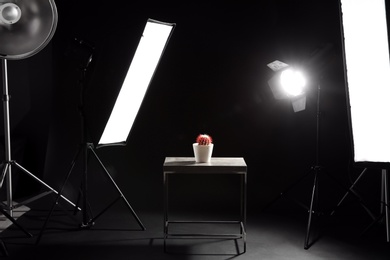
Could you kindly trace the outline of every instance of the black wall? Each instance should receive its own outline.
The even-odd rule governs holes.
[[[56,0],[60,21],[50,47],[52,57],[42,62],[35,61],[53,80],[45,83],[45,98],[43,102],[50,113],[44,120],[45,130],[38,137],[47,139],[41,144],[47,151],[44,157],[44,177],[56,187],[62,183],[80,141],[80,127],[78,107],[80,102],[80,67],[89,48],[77,43],[76,38],[94,46],[94,61],[89,70],[86,87],[85,112],[88,121],[89,141],[96,142],[102,132],[145,24],[148,18],[177,24],[151,84],[125,147],[109,147],[98,149],[97,152],[135,208],[162,207],[162,166],[165,156],[192,156],[192,144],[197,134],[207,133],[213,136],[215,146],[213,156],[243,156],[248,164],[248,197],[250,209],[261,209],[276,198],[279,193],[306,173],[315,162],[317,86],[321,84],[320,158],[328,173],[344,184],[348,176],[350,142],[348,132],[338,1],[280,0],[257,1],[257,3],[196,2],[164,3],[158,1],[138,2],[121,0],[112,4],[93,1]],[[266,82],[272,77],[272,71],[265,65],[277,59],[290,64],[302,64],[316,57],[316,53],[330,43],[334,48],[312,64],[312,71],[317,73],[310,85],[306,111],[294,113],[289,102],[275,100]],[[323,190],[332,205],[343,191],[330,182]],[[107,184],[104,180],[98,185],[104,191]],[[24,128],[26,134],[32,126]],[[22,68],[26,72],[32,68]],[[69,189],[69,193],[78,193]],[[98,196],[105,196],[101,191]]]

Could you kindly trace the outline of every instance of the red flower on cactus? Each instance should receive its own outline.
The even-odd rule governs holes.
[[[200,134],[196,139],[196,143],[197,141],[198,145],[209,145],[212,143],[212,139],[211,136],[210,136],[206,134]]]

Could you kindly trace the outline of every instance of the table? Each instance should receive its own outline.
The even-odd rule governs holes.
[[[171,238],[180,239],[193,237],[200,238],[212,238],[235,239],[242,239],[244,246],[243,253],[246,253],[246,210],[247,200],[246,196],[247,182],[247,166],[243,158],[230,157],[224,158],[216,157],[212,157],[210,162],[204,163],[197,163],[193,157],[166,157],[163,166],[164,203],[164,250],[166,253],[166,245],[167,239]],[[187,220],[183,221],[177,220],[173,221],[169,219],[169,211],[168,204],[169,200],[168,191],[168,177],[175,174],[216,174],[222,176],[228,174],[237,174],[241,176],[240,199],[240,219],[231,221],[189,221]],[[182,224],[198,223],[217,224],[236,224],[240,226],[240,233],[236,234],[177,234],[169,232],[169,227],[171,223]]]

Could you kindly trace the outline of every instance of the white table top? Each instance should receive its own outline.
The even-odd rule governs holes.
[[[212,157],[210,162],[204,163],[196,163],[194,157],[166,157],[163,167],[164,172],[190,173],[231,173],[235,172],[240,173],[245,173],[247,169],[247,166],[244,159],[240,157]]]

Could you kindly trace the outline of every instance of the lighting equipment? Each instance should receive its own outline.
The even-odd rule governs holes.
[[[98,147],[109,145],[125,144],[146,92],[167,42],[175,25],[174,24],[164,23],[149,19],[146,25],[141,39],[118,96],[114,107],[98,144]]]
[[[390,242],[389,208],[388,199],[388,171],[390,167],[390,122],[389,118],[390,112],[390,68],[386,6],[385,0],[340,0],[340,9],[344,57],[346,90],[353,162],[358,167],[382,169],[382,205],[386,208],[383,211],[386,216],[386,229],[387,241]],[[346,196],[361,178],[360,175],[337,206],[339,206]],[[361,175],[367,171],[364,170]]]
[[[305,110],[306,98],[306,93],[310,89],[306,88],[307,82],[306,75],[298,69],[290,66],[283,62],[277,60],[266,65],[276,73],[268,82],[275,99],[289,99],[291,100],[294,112],[297,112]],[[320,163],[319,151],[320,147],[319,143],[320,137],[320,120],[321,110],[320,101],[321,91],[320,78],[321,80],[324,67],[321,71],[318,65],[317,67],[317,72],[312,71],[313,75],[310,77],[312,82],[317,81],[317,99],[316,136],[316,159],[315,164],[311,166],[309,171],[295,183],[285,191],[279,195],[282,196],[294,187],[310,174],[314,173],[314,180],[309,208],[301,203],[298,204],[302,206],[309,212],[304,248],[308,249],[310,246],[309,242],[310,238],[312,219],[313,214],[319,214],[313,210],[318,204],[318,181],[320,173],[324,170]],[[312,56],[302,67],[308,70],[308,67],[313,66],[320,59],[333,47],[331,44],[327,44]]]
[[[293,107],[294,112],[304,111],[306,107],[306,92],[305,94],[306,81],[305,77],[301,71],[292,67],[287,64],[277,60],[266,65],[276,73],[274,75],[268,82],[275,99],[279,100],[282,99],[290,99]]]
[[[148,19],[138,46],[125,78],[113,109],[99,142],[97,148],[115,145],[125,145],[131,129],[137,114],[157,66],[172,33],[175,24],[169,23],[164,23],[156,20]],[[88,143],[86,139],[87,134],[85,124],[85,119],[83,111],[80,111],[82,124],[82,140],[80,148],[71,164],[71,168],[52,208],[39,235],[38,243],[40,239],[56,204],[58,203],[59,197],[68,181],[73,169],[79,155],[83,155],[83,161],[84,173],[82,186],[83,208],[83,218],[81,228],[89,228],[94,224],[97,219],[120,199],[122,198],[142,229],[146,229],[131,206],[95,152],[93,143]],[[87,173],[88,155],[90,151],[102,168],[113,185],[114,185],[120,196],[94,217],[92,217],[88,214],[87,183]],[[85,66],[83,76],[85,76],[90,61]],[[93,54],[92,52],[89,60],[92,60]],[[85,77],[80,81],[85,83]],[[84,107],[83,103],[78,107]]]
[[[53,192],[57,194],[59,193],[23,167],[11,158],[10,118],[9,107],[10,97],[8,91],[8,83],[7,60],[17,60],[27,58],[37,53],[45,47],[49,42],[54,34],[57,24],[58,17],[56,7],[53,0],[29,0],[9,1],[0,0],[0,59],[2,60],[3,94],[4,130],[5,138],[5,160],[2,164],[2,170],[0,178],[0,188],[6,180],[7,196],[7,205],[1,203],[0,211],[9,219],[26,233],[31,236],[30,234],[17,224],[13,218],[13,209],[36,200]],[[12,175],[11,170],[13,166],[25,173],[50,190],[50,191],[36,196],[18,204],[14,204],[13,200],[12,183]],[[75,205],[63,196],[60,197],[75,207]]]

